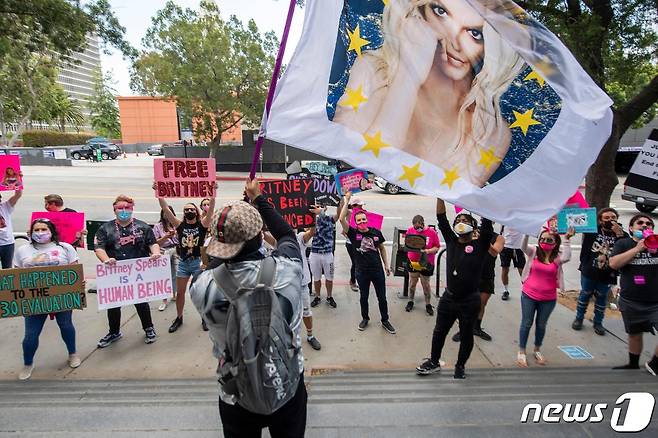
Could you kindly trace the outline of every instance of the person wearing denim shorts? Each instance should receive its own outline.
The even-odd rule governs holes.
[[[189,202],[183,206],[183,219],[178,219],[171,211],[165,199],[159,198],[158,200],[167,221],[175,228],[178,242],[176,248],[179,259],[176,274],[176,303],[177,315],[168,330],[170,334],[175,332],[183,325],[183,313],[185,302],[185,295],[189,279],[201,269],[201,249],[205,242],[207,230],[212,220],[212,215],[208,214],[202,216],[201,212],[195,204]],[[214,211],[215,197],[210,199],[209,211]],[[207,326],[202,319],[203,330],[207,332]]]

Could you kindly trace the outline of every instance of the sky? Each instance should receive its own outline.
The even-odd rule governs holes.
[[[219,6],[222,17],[227,18],[231,15],[235,15],[244,23],[253,18],[261,32],[274,31],[280,40],[284,28],[289,2],[288,0],[215,0]],[[111,5],[122,26],[126,27],[126,38],[135,48],[142,49],[141,41],[151,23],[151,17],[166,4],[166,0],[110,0]],[[136,94],[130,90],[130,63],[123,60],[120,53],[113,51],[111,55],[101,54],[102,67],[104,71],[111,71],[115,82],[114,87],[120,96],[127,96]],[[300,37],[303,23],[303,9],[296,8],[284,59],[285,64],[292,55]],[[173,0],[182,7],[198,8],[199,0]]]

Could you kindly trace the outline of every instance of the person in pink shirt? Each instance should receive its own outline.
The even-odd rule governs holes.
[[[413,309],[416,288],[419,278],[421,283],[425,297],[426,311],[431,317],[434,313],[431,303],[431,293],[430,278],[434,275],[435,260],[435,256],[440,247],[440,241],[437,233],[434,229],[425,226],[424,218],[420,215],[416,215],[412,220],[412,226],[406,232],[407,235],[420,235],[424,236],[426,241],[425,248],[419,251],[409,251],[407,254],[409,261],[408,265],[409,285],[409,300],[405,308],[408,313]]]
[[[521,367],[527,367],[526,347],[530,331],[536,318],[534,358],[538,365],[546,365],[546,360],[540,350],[545,336],[547,323],[550,316],[556,305],[557,299],[557,287],[564,291],[564,282],[562,266],[570,260],[571,254],[570,239],[575,234],[573,228],[568,231],[561,251],[561,239],[559,234],[544,229],[539,237],[537,247],[528,247],[528,235],[523,239],[522,248],[528,260],[522,275],[522,293],[521,300],[522,316],[519,333],[519,351],[517,355],[517,365]]]

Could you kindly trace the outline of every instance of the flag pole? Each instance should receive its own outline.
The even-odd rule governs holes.
[[[297,0],[290,0],[289,8],[285,25],[274,68],[268,92],[265,108],[265,114],[261,124],[258,138],[256,143],[250,171],[250,179],[254,179],[265,135],[265,130],[269,116],[278,79],[281,68],[286,45],[294,13]]]

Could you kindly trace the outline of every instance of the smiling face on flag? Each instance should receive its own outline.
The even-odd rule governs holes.
[[[306,15],[302,37],[278,86],[264,130],[267,138],[331,158],[371,172],[416,194],[438,197],[529,234],[535,233],[575,190],[610,135],[612,123],[611,99],[594,83],[559,39],[510,0],[308,0],[304,9]]]
[[[531,69],[516,51],[464,0],[391,0],[386,3],[367,0],[346,0],[340,20],[327,101],[327,114],[329,119],[363,135],[367,145],[369,138],[375,138],[381,144],[400,149],[448,173],[446,184],[458,178],[480,187],[504,177],[529,157],[560,115],[561,100],[540,74]]]

